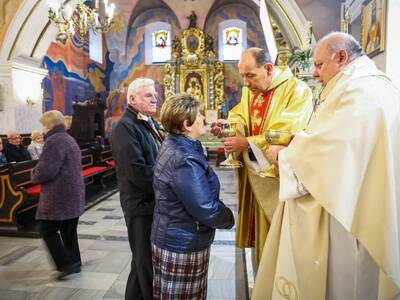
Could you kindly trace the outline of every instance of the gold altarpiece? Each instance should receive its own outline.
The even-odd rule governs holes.
[[[220,106],[224,99],[224,83],[223,64],[217,60],[214,48],[214,41],[211,36],[205,35],[203,31],[195,27],[190,27],[184,30],[181,37],[174,37],[172,45],[172,59],[165,66],[164,85],[166,98],[180,92],[187,92],[195,95],[204,105],[204,109],[206,114],[214,112],[215,114],[220,110]]]

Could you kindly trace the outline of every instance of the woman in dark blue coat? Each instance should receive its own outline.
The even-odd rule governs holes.
[[[58,271],[60,271],[58,278],[62,279],[68,275],[73,273],[77,273],[81,271],[81,260],[78,242],[77,230],[78,220],[84,211],[85,201],[85,188],[82,175],[81,158],[81,152],[79,147],[73,138],[66,132],[64,116],[60,111],[52,110],[43,114],[40,120],[43,126],[43,131],[46,135],[42,153],[37,164],[33,170],[31,176],[32,182],[41,185],[40,197],[36,214],[36,218],[39,222],[40,232],[55,263]]]
[[[207,277],[210,248],[214,238],[216,228],[231,228],[234,224],[234,218],[232,212],[219,199],[220,184],[216,175],[204,156],[201,144],[197,139],[205,133],[204,122],[204,117],[200,112],[200,104],[189,94],[180,94],[171,98],[164,103],[161,110],[161,122],[165,129],[170,134],[164,141],[160,149],[155,166],[153,184],[155,195],[155,206],[151,236],[152,246],[154,278],[153,283],[153,295],[155,299],[206,299],[207,289]]]

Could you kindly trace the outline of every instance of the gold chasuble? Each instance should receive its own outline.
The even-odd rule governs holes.
[[[258,149],[264,156],[269,145],[266,141],[264,133],[269,129],[297,132],[303,129],[308,123],[312,110],[312,93],[309,87],[303,82],[295,78],[288,67],[274,67],[274,77],[267,91],[260,95],[254,95],[244,86],[241,101],[229,112],[229,121],[240,123],[238,135],[247,137],[250,145]],[[239,188],[239,201],[236,243],[238,247],[255,247],[258,263],[278,199],[278,187],[277,170],[272,166],[264,171],[268,177],[264,179],[257,175],[259,171],[254,168],[254,163],[250,159],[247,151],[243,151],[242,156],[244,167],[238,170]]]
[[[400,278],[400,92],[367,56],[362,56],[351,63],[329,81],[321,94],[322,103],[305,131],[295,136],[288,148],[279,152],[282,178],[286,169],[285,161],[309,193],[303,197],[291,196],[279,202],[265,246],[251,299],[285,299],[322,300],[340,289],[332,289],[330,279],[341,276],[344,280],[340,288],[356,291],[346,299],[367,299],[358,297],[356,292],[368,292],[368,299],[393,299],[399,294]],[[343,245],[333,233],[334,223],[339,224],[343,230],[354,242],[356,249],[365,248],[376,268],[375,284],[365,286],[365,280],[358,281],[346,276],[346,272],[340,271],[348,266],[341,264],[332,265],[328,263],[336,251],[327,251]],[[290,189],[289,183],[280,187],[280,195]],[[350,252],[346,261],[359,261]],[[357,269],[364,267],[360,265],[354,264]],[[367,278],[369,274],[360,274]]]

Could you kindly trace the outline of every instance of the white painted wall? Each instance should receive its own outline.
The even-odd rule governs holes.
[[[386,73],[400,89],[400,45],[399,41],[400,35],[400,0],[388,0],[387,19],[387,27],[386,52],[385,50],[386,58]]]
[[[0,84],[2,84],[4,92],[4,111],[0,111],[0,133],[5,133],[11,130],[15,130],[21,133],[28,133],[33,131],[42,127],[38,120],[42,113],[43,99],[43,95],[41,87],[41,83],[43,79],[47,74],[49,70],[40,68],[38,62],[28,58],[18,57],[11,64],[3,65],[0,69]],[[31,105],[26,101],[28,97],[35,103]]]
[[[0,113],[0,133],[4,134],[8,131],[15,129],[15,117],[13,105],[13,100],[9,100],[13,98],[13,92],[11,76],[11,65],[0,65],[0,84],[2,87],[2,95],[1,95],[3,103],[2,106],[3,110]]]
[[[396,85],[400,88],[400,43],[398,42],[400,35],[400,0],[386,0],[387,4],[386,17],[386,43],[384,52],[371,58],[376,63],[377,67],[388,75]],[[352,3],[351,9],[353,18],[356,18],[361,12],[362,5],[365,0],[346,0],[347,5],[348,4]]]

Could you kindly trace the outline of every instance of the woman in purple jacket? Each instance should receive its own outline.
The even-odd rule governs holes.
[[[77,226],[79,217],[84,212],[85,198],[84,191],[85,193],[81,164],[81,152],[79,147],[73,138],[66,132],[64,115],[61,112],[53,110],[43,114],[39,121],[42,123],[45,136],[45,142],[42,153],[36,166],[32,171],[31,178],[33,183],[41,184],[41,191],[36,216],[39,223],[40,232],[53,259],[59,272],[58,279],[62,279],[71,273],[80,273],[81,261],[77,233]]]

